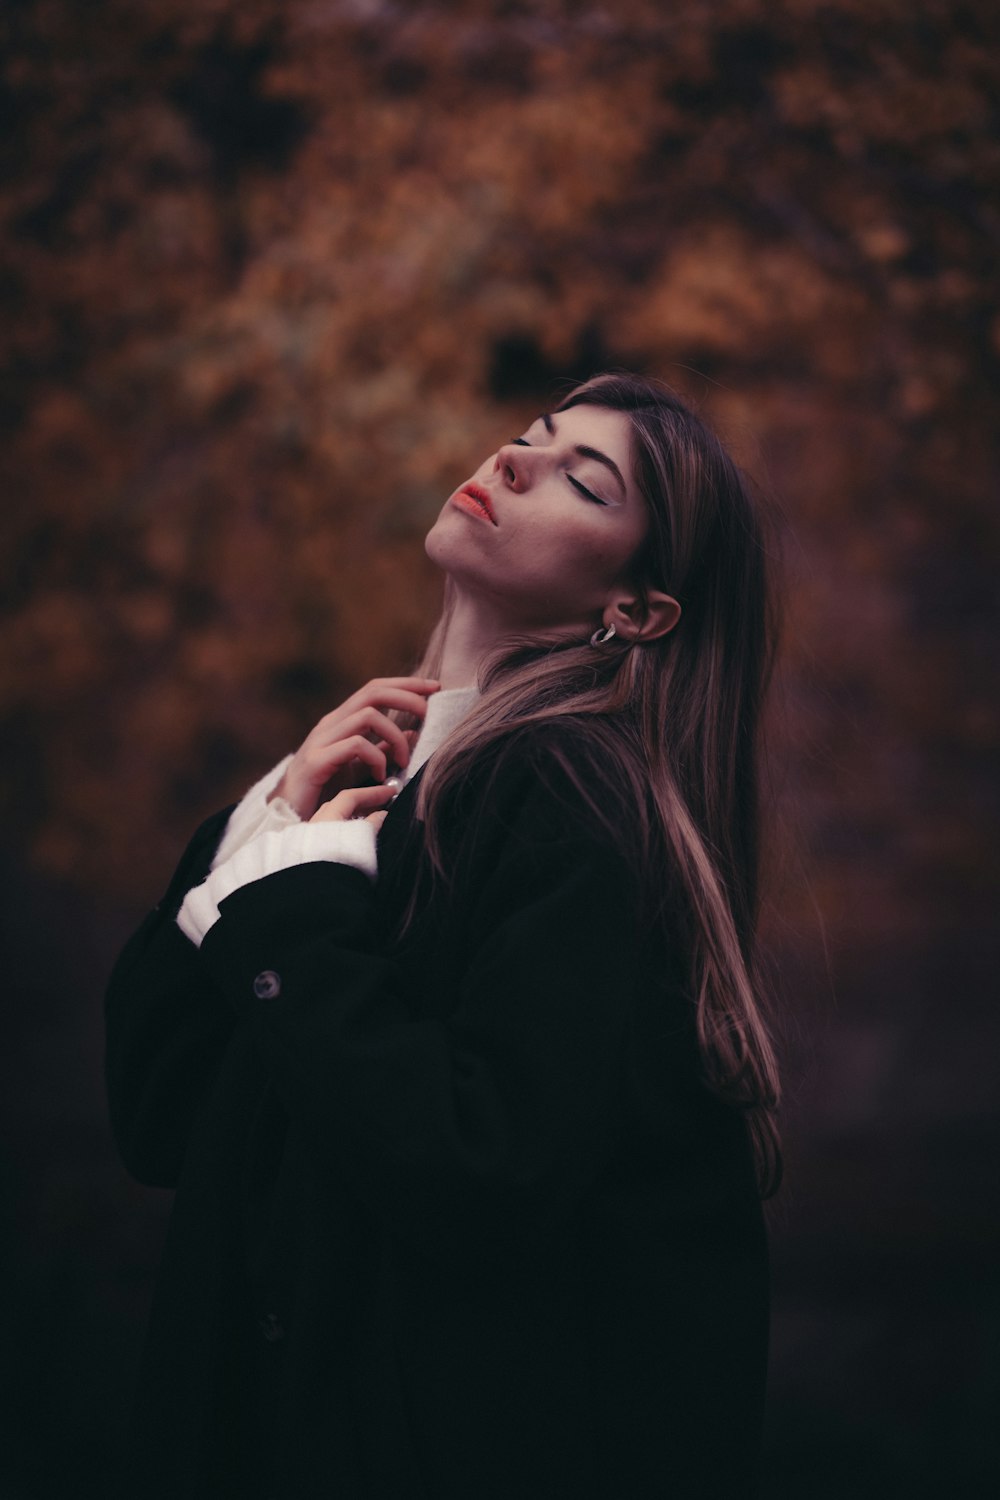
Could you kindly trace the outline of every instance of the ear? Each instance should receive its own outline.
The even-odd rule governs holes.
[[[674,597],[657,590],[649,589],[644,604],[634,593],[622,594],[613,599],[604,612],[604,625],[614,624],[617,636],[630,641],[649,641],[664,636],[674,629],[681,617],[681,606]]]

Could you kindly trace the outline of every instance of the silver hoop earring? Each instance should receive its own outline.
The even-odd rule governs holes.
[[[616,633],[614,624],[612,623],[603,632],[600,627],[594,631],[590,639],[590,646],[597,647],[609,641]]]

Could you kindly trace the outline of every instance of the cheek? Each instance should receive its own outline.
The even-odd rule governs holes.
[[[568,538],[565,553],[568,569],[581,578],[602,585],[609,585],[621,575],[633,551],[629,539],[603,525],[576,528],[574,534]]]
[[[618,536],[609,536],[607,529],[588,524],[586,517],[570,517],[558,530],[542,525],[527,527],[511,543],[510,551],[505,553],[505,571],[510,571],[522,589],[547,597],[553,604],[591,607],[620,573],[628,557]]]

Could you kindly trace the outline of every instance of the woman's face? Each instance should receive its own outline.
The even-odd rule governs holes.
[[[648,522],[647,507],[633,479],[631,429],[624,413],[581,404],[563,412],[538,417],[520,438],[502,446],[448,499],[426,539],[426,552],[465,593],[481,597],[512,629],[569,628],[584,637],[592,631],[612,593],[625,579],[629,564],[644,539]]]

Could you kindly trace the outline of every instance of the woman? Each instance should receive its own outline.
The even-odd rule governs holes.
[[[151,1496],[369,1497],[373,1500],[749,1496],[754,1493],[767,1348],[767,1251],[759,1199],[777,1185],[776,1071],[754,979],[757,727],[769,652],[762,537],[748,486],[713,434],[667,389],[630,375],[591,379],[492,456],[444,505],[426,545],[447,576],[444,610],[416,676],[371,682],[316,726],[298,751],[195,834],[164,899],[125,949],[109,985],[107,1071],[113,1125],[125,1162],[140,1180],[177,1189],[129,1442],[126,1492]]]

